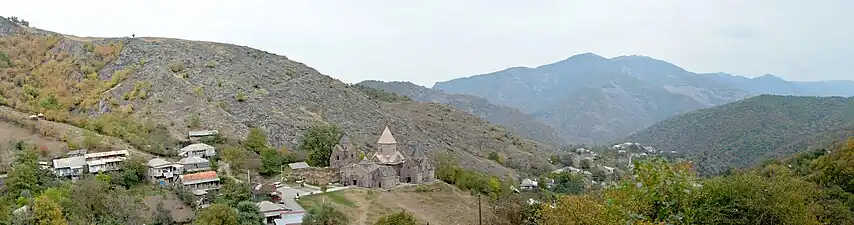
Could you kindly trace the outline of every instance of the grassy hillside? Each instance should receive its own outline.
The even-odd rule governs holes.
[[[489,123],[469,114],[442,105],[387,99],[343,83],[301,63],[290,60],[286,57],[242,46],[228,44],[160,38],[85,38],[56,34],[18,26],[0,18],[0,52],[7,56],[0,59],[0,104],[28,114],[44,113],[48,120],[73,125],[125,140],[138,149],[155,154],[168,154],[181,147],[179,141],[185,140],[188,130],[215,129],[233,139],[243,139],[251,128],[260,128],[268,133],[270,145],[277,148],[299,149],[298,143],[305,131],[314,124],[335,124],[360,148],[371,152],[383,127],[389,126],[403,149],[424,148],[429,156],[448,153],[460,159],[466,167],[499,175],[515,176],[520,171],[546,171],[552,168],[546,158],[552,147],[496,129]],[[508,159],[505,165],[486,159],[491,151],[497,151]]]
[[[689,113],[666,120],[630,136],[626,140],[652,146],[658,149],[668,151],[673,150],[692,154],[696,165],[700,167],[701,172],[720,173],[730,166],[745,167],[759,163],[766,159],[779,157],[804,150],[817,141],[832,142],[845,137],[854,123],[854,98],[832,97],[803,97],[762,95],[740,101]]]
[[[304,208],[323,202],[331,203],[337,209],[343,212],[350,220],[350,224],[367,225],[373,224],[377,219],[388,214],[404,210],[413,214],[418,220],[432,224],[478,224],[477,198],[443,182],[435,182],[429,184],[395,189],[390,191],[382,191],[359,188],[353,188],[340,191],[303,197],[299,201]],[[489,206],[484,203],[489,202],[484,199],[482,207],[485,219],[492,216]]]

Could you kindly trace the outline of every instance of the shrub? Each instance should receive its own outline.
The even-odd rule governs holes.
[[[246,100],[247,98],[246,94],[241,91],[238,91],[236,95],[235,94],[235,98],[238,102],[242,102]]]
[[[184,71],[185,69],[185,68],[182,64],[178,63],[173,63],[169,65],[170,70],[174,73],[179,73]]]
[[[401,211],[399,212],[390,214],[382,217],[373,224],[378,225],[416,225],[419,223],[412,214],[405,211]]]

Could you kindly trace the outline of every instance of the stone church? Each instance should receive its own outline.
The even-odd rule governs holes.
[[[400,183],[408,183],[417,184],[431,181],[435,179],[435,170],[420,148],[413,148],[412,150],[398,149],[398,145],[389,128],[386,126],[377,142],[379,148],[369,157],[362,157],[360,153],[345,134],[334,148],[330,157],[330,166],[339,170],[341,184],[352,185],[369,188],[391,188],[396,186]],[[409,154],[403,154],[402,151]]]

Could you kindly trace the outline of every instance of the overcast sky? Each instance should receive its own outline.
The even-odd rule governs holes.
[[[550,1],[532,0],[440,0],[418,1],[382,0],[157,0],[135,1],[101,0],[16,0],[2,3],[1,16],[16,16],[29,20],[34,27],[80,36],[159,36],[230,43],[249,46],[282,55],[307,64],[324,73],[349,83],[367,79],[404,80],[428,86],[435,82],[496,71],[515,66],[533,67],[561,60],[575,54],[593,52],[606,57],[625,55],[645,55],[671,62],[694,72],[726,72],[753,77],[768,73],[792,80],[854,79],[849,67],[854,61],[854,0],[723,0],[701,1],[671,0],[597,0],[583,1],[561,0]]]

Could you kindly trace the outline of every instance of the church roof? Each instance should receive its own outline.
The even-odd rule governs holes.
[[[395,139],[391,133],[388,127],[389,126],[386,126],[379,139],[377,143],[380,144],[396,144],[396,140]]]
[[[349,137],[345,134],[343,134],[339,141],[339,145],[344,146],[350,145],[350,141]]]

